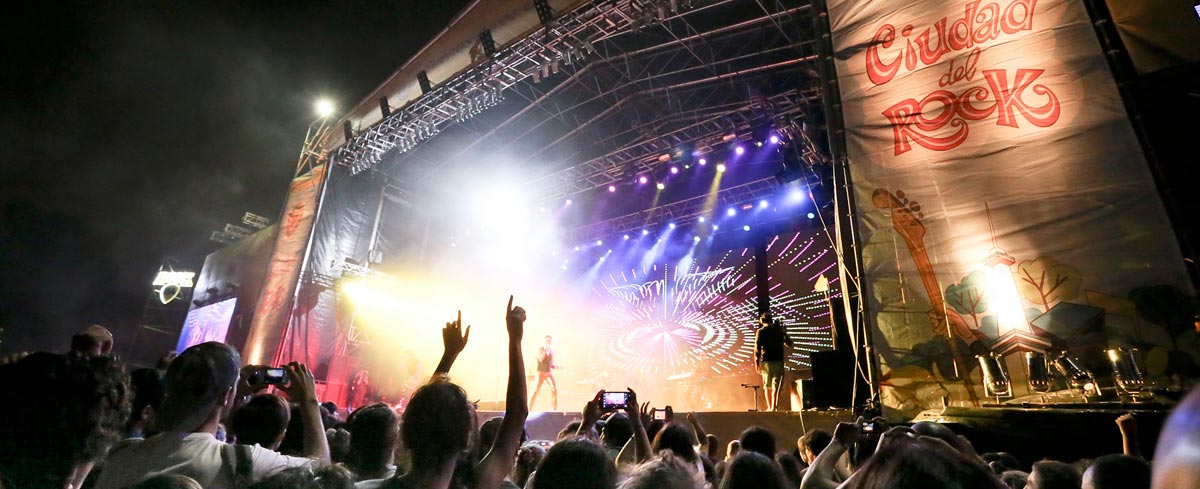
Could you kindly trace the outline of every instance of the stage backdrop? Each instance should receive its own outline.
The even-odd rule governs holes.
[[[1191,293],[1176,242],[1082,0],[927,0],[919,2],[888,0],[828,0],[851,172],[861,233],[867,313],[881,362],[884,406],[910,412],[941,405],[943,395],[958,405],[976,403],[983,396],[975,354],[990,351],[1006,355],[1016,395],[1027,395],[1020,352],[1068,350],[1084,359],[1099,377],[1112,374],[1101,353],[1109,345],[1140,346],[1145,368],[1158,377],[1192,370],[1199,357],[1187,307]]]

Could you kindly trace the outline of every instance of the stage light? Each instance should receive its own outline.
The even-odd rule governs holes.
[[[716,168],[718,172],[722,172],[726,171],[726,165],[723,163],[719,164],[718,164]]]
[[[765,199],[763,199],[759,201],[758,206],[760,209],[764,209],[768,207],[770,203]]]
[[[698,242],[702,239],[698,236],[695,236],[693,239],[694,242]]]
[[[698,162],[699,164],[699,165],[703,166],[707,164],[707,160],[704,158],[700,158]]]
[[[665,184],[661,182],[656,183],[656,187],[658,190],[662,190],[665,189]]]
[[[727,209],[726,214],[727,216],[732,217],[736,215],[738,211],[733,207],[731,207]]]
[[[803,201],[805,196],[803,189],[799,188],[794,188],[789,191],[788,196],[791,202],[798,203]]]
[[[630,236],[628,234],[624,234],[623,237],[624,240],[626,240],[630,239]]]
[[[578,252],[579,250],[580,252],[580,248],[577,244],[575,247],[574,245],[574,251]]]
[[[679,172],[679,168],[674,166],[673,165],[670,169],[670,173],[673,174],[678,174]]]
[[[565,205],[568,206],[572,205],[572,200],[570,199],[568,199],[565,201]]]
[[[719,229],[719,226],[716,224],[715,223],[712,227],[712,230],[715,231]]]
[[[748,231],[750,230],[750,226],[748,225],[744,225],[742,229],[744,230],[742,231]]]
[[[699,216],[698,218],[698,222],[703,223],[705,222],[706,218],[703,216]]]
[[[640,184],[644,184],[648,183],[648,177],[644,176],[640,176],[638,179],[638,183]]]
[[[813,219],[815,218],[815,214],[811,212],[807,213],[807,218],[809,219]]]
[[[671,223],[669,223],[668,227],[673,230],[674,229],[676,228],[676,224],[673,222]]]
[[[603,241],[601,240],[597,240],[596,243],[597,246],[599,246],[603,245]]]
[[[769,138],[769,142],[772,144],[777,144],[781,141],[780,140],[779,136],[772,134]]]
[[[643,229],[641,233],[644,236],[650,233],[649,232],[649,231],[645,229]]]
[[[735,153],[738,155],[743,155],[745,151],[744,147],[739,145],[740,146],[735,147]]]
[[[757,147],[762,147],[763,145],[764,144],[760,141],[759,141],[755,143]]]
[[[616,192],[617,188],[615,185],[610,185],[608,186],[608,190],[611,194],[612,193]]]
[[[335,110],[333,102],[328,99],[318,99],[315,104],[315,110],[318,116],[323,119],[332,115]]]

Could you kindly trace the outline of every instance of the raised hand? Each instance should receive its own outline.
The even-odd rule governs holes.
[[[665,414],[664,423],[670,423],[674,421],[674,413],[673,408],[669,405],[664,407]]]
[[[465,347],[469,339],[470,325],[468,325],[464,333],[462,328],[461,311],[459,310],[455,322],[448,322],[442,330],[442,334],[444,346],[444,351],[446,355],[457,356]]]
[[[849,447],[855,444],[860,439],[861,433],[858,423],[844,422],[840,422],[836,427],[833,437],[843,445]]]
[[[300,403],[310,402],[315,403],[317,400],[314,377],[310,370],[303,364],[295,362],[291,362],[284,367],[288,373],[289,379],[286,386],[281,386],[280,390],[284,392],[290,401]]]
[[[520,341],[523,336],[523,329],[524,323],[527,317],[525,310],[521,307],[513,307],[513,296],[510,294],[506,312],[506,322],[510,340],[513,341]]]
[[[594,398],[585,404],[583,412],[583,420],[575,435],[585,435],[589,434],[592,428],[601,417],[603,413],[601,406],[601,401],[604,391],[600,390],[596,394]]]

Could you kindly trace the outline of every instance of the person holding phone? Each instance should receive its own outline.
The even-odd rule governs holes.
[[[544,383],[548,381],[552,398],[552,410],[557,411],[557,392],[556,383],[551,370],[557,368],[554,362],[554,353],[551,347],[552,339],[551,335],[545,335],[543,346],[539,347],[537,355],[537,363],[538,382],[532,395],[529,404],[532,409],[537,397]]]
[[[793,344],[779,320],[773,319],[770,313],[764,312],[759,317],[760,327],[755,334],[756,370],[762,376],[764,393],[766,397],[766,411],[777,411],[777,395],[785,373],[785,362],[786,356],[785,345],[792,348]]]

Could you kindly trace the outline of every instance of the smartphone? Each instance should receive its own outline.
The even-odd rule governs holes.
[[[661,410],[655,410],[653,419],[658,420],[665,420],[666,418],[666,413],[665,409]]]
[[[625,407],[628,403],[630,395],[629,391],[606,391],[602,393],[601,404],[601,409],[608,411],[617,410]]]
[[[862,426],[862,434],[873,434],[876,430],[876,426],[874,422],[865,422]]]
[[[271,385],[281,385],[287,382],[287,373],[285,369],[281,368],[266,368],[264,371],[264,383]]]

